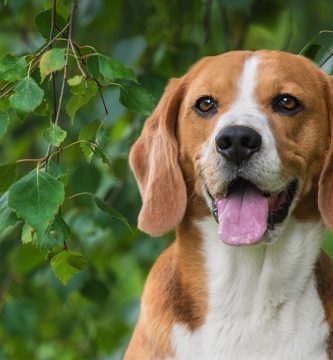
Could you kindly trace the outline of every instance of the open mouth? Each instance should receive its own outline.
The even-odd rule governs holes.
[[[228,245],[247,245],[259,243],[266,231],[274,229],[275,224],[282,223],[288,215],[289,209],[296,193],[298,182],[294,179],[283,191],[276,193],[269,193],[261,191],[259,188],[249,181],[243,178],[236,178],[229,186],[226,194],[220,198],[214,199],[207,189],[207,191],[212,201],[213,213],[215,218],[219,225],[219,235],[221,240]]]

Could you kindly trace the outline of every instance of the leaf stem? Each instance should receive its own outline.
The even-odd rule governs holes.
[[[91,197],[91,196],[89,192],[79,192],[81,193],[77,193],[70,196],[65,199],[65,201],[70,200],[83,195],[87,195],[87,196]]]
[[[89,141],[83,140],[78,140],[64,147],[59,148],[47,157],[45,156],[43,159],[48,161],[51,160],[54,155],[56,155],[73,146],[82,143],[89,143]]]
[[[41,158],[29,158],[16,160],[15,163],[19,163],[34,162],[38,162],[38,163],[46,160],[47,158],[48,157],[43,157]]]
[[[87,73],[86,73],[81,64],[80,60],[77,56],[75,48],[73,44],[73,43],[72,39],[69,39],[69,41],[72,51],[74,57],[77,63],[79,69],[81,73],[84,78],[85,79],[89,78],[88,77]]]

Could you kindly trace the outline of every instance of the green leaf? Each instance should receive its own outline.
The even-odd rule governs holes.
[[[53,48],[42,55],[39,66],[40,67],[41,79],[43,81],[47,75],[51,74],[53,72],[61,70],[64,67],[65,63],[65,55],[66,49],[62,48]]]
[[[101,124],[99,120],[94,120],[93,122],[87,125],[81,129],[78,140],[81,141],[80,146],[88,162],[90,162],[93,156],[94,155],[102,160],[106,164],[111,167],[111,163],[99,143],[99,142],[103,143],[105,141],[104,137],[105,133],[105,129],[101,128]]]
[[[62,18],[66,19],[69,17],[71,9],[71,2],[68,1],[68,0],[57,0],[56,7],[57,13],[62,16]],[[53,0],[44,0],[44,9],[48,9],[52,8],[53,4]],[[64,1],[67,3],[65,4]]]
[[[8,192],[5,192],[0,198],[0,234],[10,226],[14,225],[18,220],[18,219],[15,213],[9,208],[8,203]]]
[[[6,134],[9,123],[9,116],[8,112],[2,109],[0,109],[0,141],[5,134]]]
[[[129,81],[137,82],[136,76],[133,70],[120,62],[107,56],[98,53],[94,56],[92,56],[87,59],[87,65],[88,71],[92,77],[94,77],[101,81],[112,81],[118,79],[131,80]]]
[[[10,107],[9,99],[10,98],[6,97],[0,100],[0,109],[4,110],[8,110]]]
[[[24,223],[24,227],[23,225],[21,240],[23,244],[31,243],[33,240],[35,235],[35,231],[31,226],[26,223]]]
[[[55,274],[60,281],[65,285],[69,282],[69,281],[76,273],[87,265],[87,262],[80,252],[72,251],[68,251],[64,250],[52,258],[51,262],[51,266]]]
[[[37,246],[42,249],[52,250],[56,247],[63,246],[64,242],[68,240],[70,235],[70,229],[66,223],[60,215],[56,215],[53,222],[47,229],[43,234],[38,233],[34,243]]]
[[[16,57],[12,55],[7,55],[0,59],[0,80],[10,81],[14,81],[22,79],[26,74],[26,70],[27,64],[25,58],[26,57]]]
[[[72,266],[80,270],[86,268],[88,264],[88,262],[86,258],[82,256],[79,252],[70,252],[70,254],[68,258],[68,263]]]
[[[145,89],[141,86],[134,83],[127,82],[127,83],[120,83],[120,97],[119,99],[122,104],[130,110],[137,113],[145,115],[149,115],[152,111],[155,105],[155,101],[152,95]]]
[[[54,177],[55,178],[63,182],[65,186],[67,183],[67,174],[62,165],[52,160],[49,160],[48,167],[48,173]]]
[[[52,114],[52,111],[48,102],[44,98],[41,104],[34,110],[34,114],[39,116],[48,117],[46,118],[51,118]]]
[[[52,19],[52,10],[48,9],[37,14],[34,21],[36,26],[37,26],[38,30],[44,38],[44,39],[48,40],[50,35],[50,26]],[[66,23],[65,19],[57,13],[56,16],[55,22],[56,22],[58,28],[63,29],[61,28],[65,27]]]
[[[0,180],[1,178],[0,185],[0,193],[7,191],[7,190],[11,184],[15,181],[16,175],[16,163],[8,163],[10,164],[1,165],[0,168]]]
[[[50,127],[49,127],[43,132],[43,136],[46,141],[50,144],[57,147],[64,141],[67,135],[67,132],[60,128],[59,126],[52,123]]]
[[[95,142],[98,131],[99,130],[101,126],[101,122],[98,120],[94,120],[94,121],[90,123],[82,128],[79,134],[78,141],[84,141],[80,143],[80,146],[88,162],[90,162],[94,154],[94,152],[91,147],[91,142]]]
[[[101,149],[102,147],[102,149],[108,144],[109,140],[109,131],[106,129],[102,127],[101,126],[96,135],[96,142]]]
[[[82,75],[75,75],[75,76],[67,80],[68,85],[71,86],[76,86],[82,83],[83,79],[84,79]]]
[[[56,179],[51,175],[44,172],[33,170],[11,186],[9,190],[8,203],[11,209],[12,209],[31,226],[36,229],[37,233],[44,233],[45,231],[53,220],[58,209],[64,200],[64,186],[62,182]]]
[[[73,95],[68,102],[66,106],[66,111],[70,118],[73,123],[73,121],[77,111],[82,107],[88,103],[96,94],[97,90],[97,86],[94,81],[88,80],[87,82],[79,84],[78,86],[75,86],[71,88]]]
[[[106,164],[111,168],[112,167],[111,163],[108,158],[104,151],[102,150],[100,146],[96,143],[91,142],[89,145],[90,145],[91,150],[95,156],[99,158]]]
[[[10,96],[10,104],[17,112],[22,113],[31,113],[36,107],[40,105],[43,99],[44,93],[43,91],[31,77],[27,76],[15,87],[15,93]]]
[[[94,201],[98,208],[111,217],[116,219],[124,223],[132,233],[132,230],[129,224],[127,219],[120,213],[115,209],[108,203],[102,199],[96,196],[92,193],[87,193]]]

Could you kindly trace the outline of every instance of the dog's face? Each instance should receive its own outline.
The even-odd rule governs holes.
[[[302,57],[280,52],[262,51],[258,52],[234,52],[219,56],[206,58],[197,63],[183,78],[174,80],[169,85],[156,110],[147,123],[140,138],[131,152],[131,162],[140,186],[143,199],[143,206],[138,223],[145,232],[157,235],[169,230],[182,220],[187,202],[188,184],[192,184],[196,196],[205,198],[209,209],[219,224],[219,233],[221,240],[230,245],[255,244],[262,241],[271,242],[277,239],[292,212],[303,222],[308,218],[319,216],[317,199],[319,194],[319,207],[327,225],[333,226],[333,211],[332,150],[330,146],[332,106],[332,89],[328,77],[307,60]]]

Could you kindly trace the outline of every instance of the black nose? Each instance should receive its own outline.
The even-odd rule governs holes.
[[[237,165],[240,165],[244,161],[248,159],[256,152],[260,150],[262,142],[262,139],[260,134],[251,128],[243,126],[234,126],[230,127],[227,127],[219,132],[215,139],[216,147],[217,152],[223,156]]]

